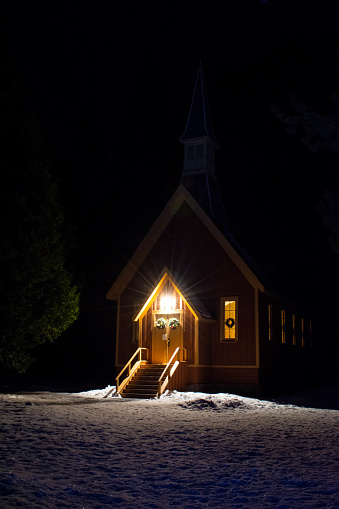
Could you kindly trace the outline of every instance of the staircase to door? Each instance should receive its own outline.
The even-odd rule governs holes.
[[[158,381],[163,371],[165,366],[162,364],[141,364],[139,368],[120,394],[124,398],[142,398],[146,399],[151,398],[155,398],[158,392]]]

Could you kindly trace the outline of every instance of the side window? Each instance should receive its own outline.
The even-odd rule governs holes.
[[[224,342],[233,341],[233,342],[238,340],[238,297],[233,297],[227,298],[221,298],[221,341]]]
[[[296,346],[297,344],[296,326],[296,316],[294,313],[292,316],[292,326],[293,342],[293,346]]]
[[[133,322],[133,342],[135,343],[139,343],[139,337],[140,333],[139,320]]]

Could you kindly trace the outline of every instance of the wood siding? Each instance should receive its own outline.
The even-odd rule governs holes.
[[[144,347],[148,348],[149,352],[149,355],[151,355],[152,330],[152,311],[153,310],[149,309],[145,316],[142,319],[142,327],[141,342],[141,346]]]
[[[277,390],[285,391],[302,386],[310,381],[315,382],[320,375],[319,367],[316,362],[312,345],[312,339],[310,327],[310,317],[306,311],[292,303],[267,294],[261,294],[259,298],[260,308],[259,318],[260,358],[260,387],[267,392]],[[281,310],[285,310],[285,341],[283,343]],[[271,332],[269,340],[269,320],[268,306],[271,307]],[[295,318],[295,327],[293,327],[293,314]],[[304,322],[304,331],[302,331],[302,318]]]
[[[168,387],[168,391],[169,390],[185,391],[187,386],[187,363],[185,362],[180,362],[174,374],[170,380]]]
[[[237,384],[242,385],[259,385],[259,368],[232,368],[211,366],[188,366],[187,371],[187,386],[202,385],[233,385]]]
[[[187,356],[187,362],[194,364],[195,342],[195,318],[192,312],[191,312],[186,304],[184,304],[183,325],[183,347],[186,348]]]
[[[212,365],[239,366],[256,364],[255,332],[255,292],[252,286],[189,206],[185,202],[153,247],[139,269],[121,295],[120,300],[119,364],[127,361],[137,346],[131,343],[133,330],[132,317],[135,310],[135,301],[146,301],[153,290],[155,282],[164,267],[168,266],[185,288],[187,298],[193,302],[198,300],[215,320],[199,320],[199,365]],[[238,341],[234,343],[220,342],[220,297],[238,296]],[[194,364],[195,322],[193,315],[185,305],[184,314],[184,346],[187,350],[188,362]],[[150,347],[151,335],[149,318],[143,318],[142,327],[142,346]]]

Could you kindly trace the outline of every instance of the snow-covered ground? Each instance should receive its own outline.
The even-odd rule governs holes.
[[[109,392],[109,388],[77,394],[43,392],[0,394],[1,425],[0,446],[0,508],[94,508],[259,508],[339,508],[338,434],[339,411],[300,407],[226,394],[174,393],[157,400],[134,400],[115,397],[114,391],[108,398],[102,397]]]

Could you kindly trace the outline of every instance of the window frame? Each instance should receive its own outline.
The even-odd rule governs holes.
[[[228,296],[224,297],[221,297],[220,302],[220,342],[229,344],[230,343],[237,343],[239,339],[238,332],[239,332],[238,319],[238,313],[239,303],[238,296]],[[225,314],[225,302],[235,302],[235,337],[229,339],[225,337],[225,323],[226,319]]]
[[[292,316],[292,344],[293,346],[297,346],[297,322],[296,318],[297,318],[295,313],[293,313]]]
[[[142,322],[138,320],[137,321],[133,321],[133,338],[132,342],[139,345],[140,343],[141,334]]]

